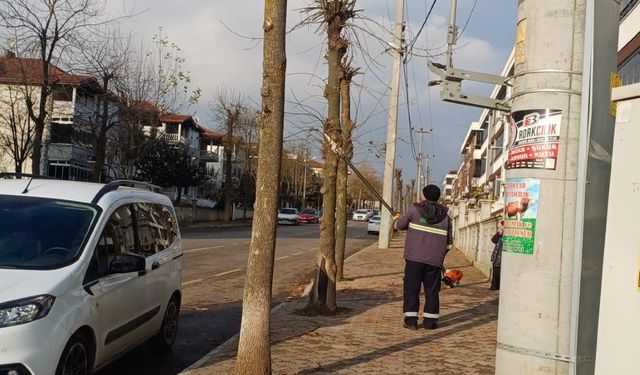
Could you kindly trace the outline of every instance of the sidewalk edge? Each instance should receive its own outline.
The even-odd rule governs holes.
[[[189,375],[218,354],[224,349],[227,349],[224,346],[239,336],[239,332],[225,341],[208,353],[206,354],[200,359],[179,373],[177,375]],[[378,248],[378,242],[373,243],[373,244],[363,248],[347,257],[345,260],[345,262],[354,256],[369,250],[373,248]],[[313,286],[313,279],[305,288],[300,298],[308,296],[310,291]],[[287,302],[282,302],[271,310],[271,314],[275,313],[283,307]]]

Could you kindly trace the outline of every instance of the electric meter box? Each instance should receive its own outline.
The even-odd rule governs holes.
[[[598,338],[596,354],[596,374],[602,375],[617,374],[640,374],[640,347],[639,343],[640,333],[640,220],[638,216],[640,212],[640,165],[637,164],[640,159],[640,84],[634,84],[613,89],[612,100],[617,103],[610,186],[608,201],[607,223],[602,272],[602,283],[598,329]]]

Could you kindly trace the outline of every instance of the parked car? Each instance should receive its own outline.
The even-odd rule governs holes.
[[[367,210],[363,209],[359,209],[355,211],[354,211],[352,215],[352,220],[357,221],[367,221],[371,216],[371,215]]]
[[[299,215],[299,218],[300,222],[307,223],[319,223],[320,217],[320,213],[318,210],[311,208],[304,208]]]
[[[278,224],[282,224],[299,225],[300,223],[300,219],[298,211],[296,208],[281,208],[278,213]]]
[[[373,216],[378,215],[380,215],[380,210],[378,209],[374,209],[372,210],[373,212]]]
[[[133,182],[115,181],[106,185],[89,183],[28,178],[8,180],[6,175],[0,175],[0,302],[0,374],[88,374],[104,366],[118,356],[145,341],[162,350],[170,349],[176,338],[181,297],[182,245],[174,208],[168,197],[151,191],[135,187]]]
[[[370,234],[379,234],[380,230],[380,226],[381,216],[377,215],[374,215],[369,219],[367,227],[367,233]]]

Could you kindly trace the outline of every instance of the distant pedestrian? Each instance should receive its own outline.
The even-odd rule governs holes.
[[[503,235],[503,228],[504,222],[505,221],[501,220],[498,225],[498,229],[491,240],[495,245],[491,257],[492,266],[493,266],[491,283],[490,290],[499,290],[500,288],[501,257],[502,253]]]
[[[441,193],[439,188],[435,185],[427,185],[422,191],[424,200],[413,205],[402,217],[398,217],[397,228],[403,230],[408,229],[404,251],[405,265],[404,278],[403,305],[404,327],[410,329],[417,329],[419,312],[421,285],[424,289],[426,299],[423,311],[423,328],[428,329],[436,329],[439,316],[439,296],[444,258],[447,253],[451,248],[453,244],[451,222],[447,207],[437,203]]]

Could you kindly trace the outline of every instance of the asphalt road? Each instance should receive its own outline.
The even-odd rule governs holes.
[[[240,327],[242,298],[248,250],[251,232],[249,226],[223,229],[201,228],[188,228],[181,230],[185,252],[183,264],[183,296],[179,332],[175,346],[169,354],[157,355],[144,344],[125,355],[101,371],[97,375],[149,374],[160,375],[176,374],[186,368],[238,332]],[[288,298],[298,297],[312,278],[318,248],[319,228],[318,224],[304,224],[300,226],[279,226],[276,252],[273,287],[274,305]],[[349,222],[347,236],[347,255],[352,254],[373,243],[378,237],[366,234],[366,223]]]

